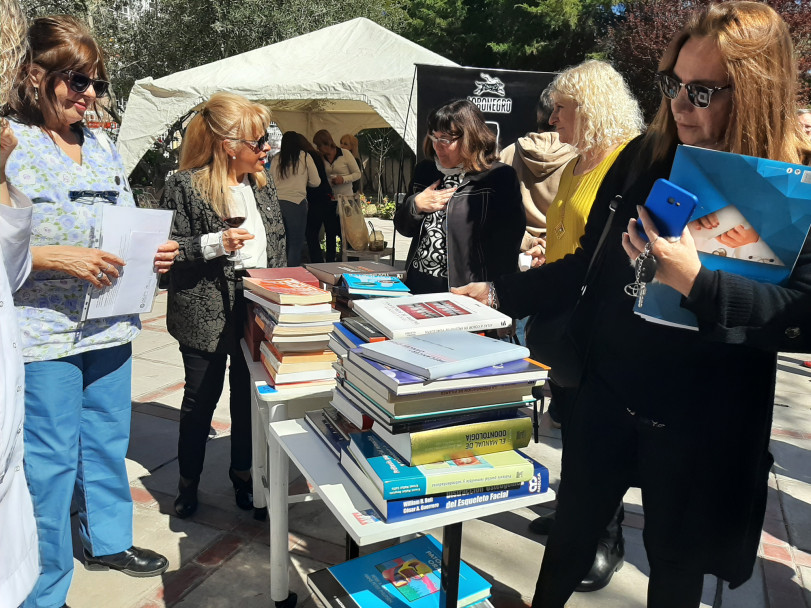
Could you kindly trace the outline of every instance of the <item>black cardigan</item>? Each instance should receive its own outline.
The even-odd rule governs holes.
[[[674,150],[666,161],[649,166],[650,155],[641,136],[623,151],[604,180],[591,211],[580,250],[553,264],[495,280],[501,310],[516,318],[528,314],[555,315],[573,305],[595,246],[606,221],[609,201],[623,191],[629,171],[637,172],[614,218],[601,263],[571,326],[582,345],[591,344],[583,383],[599,383],[605,406],[632,410],[679,430],[687,457],[696,459],[694,485],[684,489],[685,526],[703,532],[702,545],[696,548],[695,565],[738,586],[751,575],[764,515],[768,472],[773,460],[768,452],[775,384],[777,351],[807,352],[811,335],[811,256],[808,240],[786,286],[763,284],[724,272],[702,269],[688,298],[682,298],[682,306],[698,315],[699,331],[684,330],[646,322],[633,313],[634,302],[622,289],[635,278],[620,241],[631,217],[637,217],[636,205],[642,205],[655,179],[668,176]]]
[[[471,282],[488,281],[518,270],[518,257],[526,223],[526,218],[517,175],[513,168],[497,161],[490,169],[466,176],[448,203],[446,225],[449,287],[459,287]],[[414,205],[415,196],[442,177],[433,160],[426,160],[416,165],[410,195],[397,211],[394,220],[395,228],[403,235],[412,238],[406,264],[408,272],[420,241],[425,214],[418,212]]]
[[[171,238],[180,243],[179,253],[169,274],[167,321],[168,332],[182,345],[206,352],[230,353],[241,327],[234,327],[234,308],[238,278],[233,265],[222,256],[207,260],[202,256],[201,235],[222,231],[229,228],[193,186],[191,181],[192,171],[178,171],[168,178],[161,200],[161,207],[175,211]],[[268,184],[260,190],[251,179],[252,190],[265,228],[267,240],[267,267],[282,267],[286,266],[285,233],[275,187],[271,176],[267,174]]]

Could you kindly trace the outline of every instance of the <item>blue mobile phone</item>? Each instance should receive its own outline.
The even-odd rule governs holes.
[[[691,193],[665,179],[657,179],[645,203],[645,208],[653,220],[661,237],[680,237],[691,217],[698,203],[697,197]],[[638,231],[643,240],[648,240],[642,221],[638,220]]]

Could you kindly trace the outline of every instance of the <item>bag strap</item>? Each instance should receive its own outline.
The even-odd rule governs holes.
[[[580,298],[584,296],[591,280],[592,271],[594,268],[594,264],[597,258],[600,254],[604,246],[607,236],[610,231],[615,213],[619,205],[622,201],[622,195],[616,195],[609,205],[609,214],[600,237],[597,245],[588,265],[580,292]]]

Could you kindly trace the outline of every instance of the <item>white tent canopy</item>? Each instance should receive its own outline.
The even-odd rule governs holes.
[[[415,63],[452,66],[456,64],[364,18],[358,18],[343,23],[158,79],[146,78],[135,82],[129,97],[117,144],[127,172],[131,172],[146,151],[177,120],[216,92],[225,91],[239,94],[270,107],[274,120],[283,131],[295,130],[310,138],[319,129],[328,129],[336,141],[345,133],[355,133],[366,128],[393,127],[412,149],[416,148],[415,106],[406,124]]]

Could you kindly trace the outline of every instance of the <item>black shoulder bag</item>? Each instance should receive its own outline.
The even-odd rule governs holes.
[[[603,250],[606,238],[611,228],[615,213],[622,200],[622,195],[616,195],[609,205],[609,214],[597,245],[589,263],[576,303],[570,309],[558,316],[548,317],[532,316],[527,325],[525,339],[532,358],[551,367],[550,376],[553,382],[562,387],[575,387],[579,385],[583,372],[587,346],[577,341],[571,332],[571,322],[587,290],[595,272],[595,263]]]

